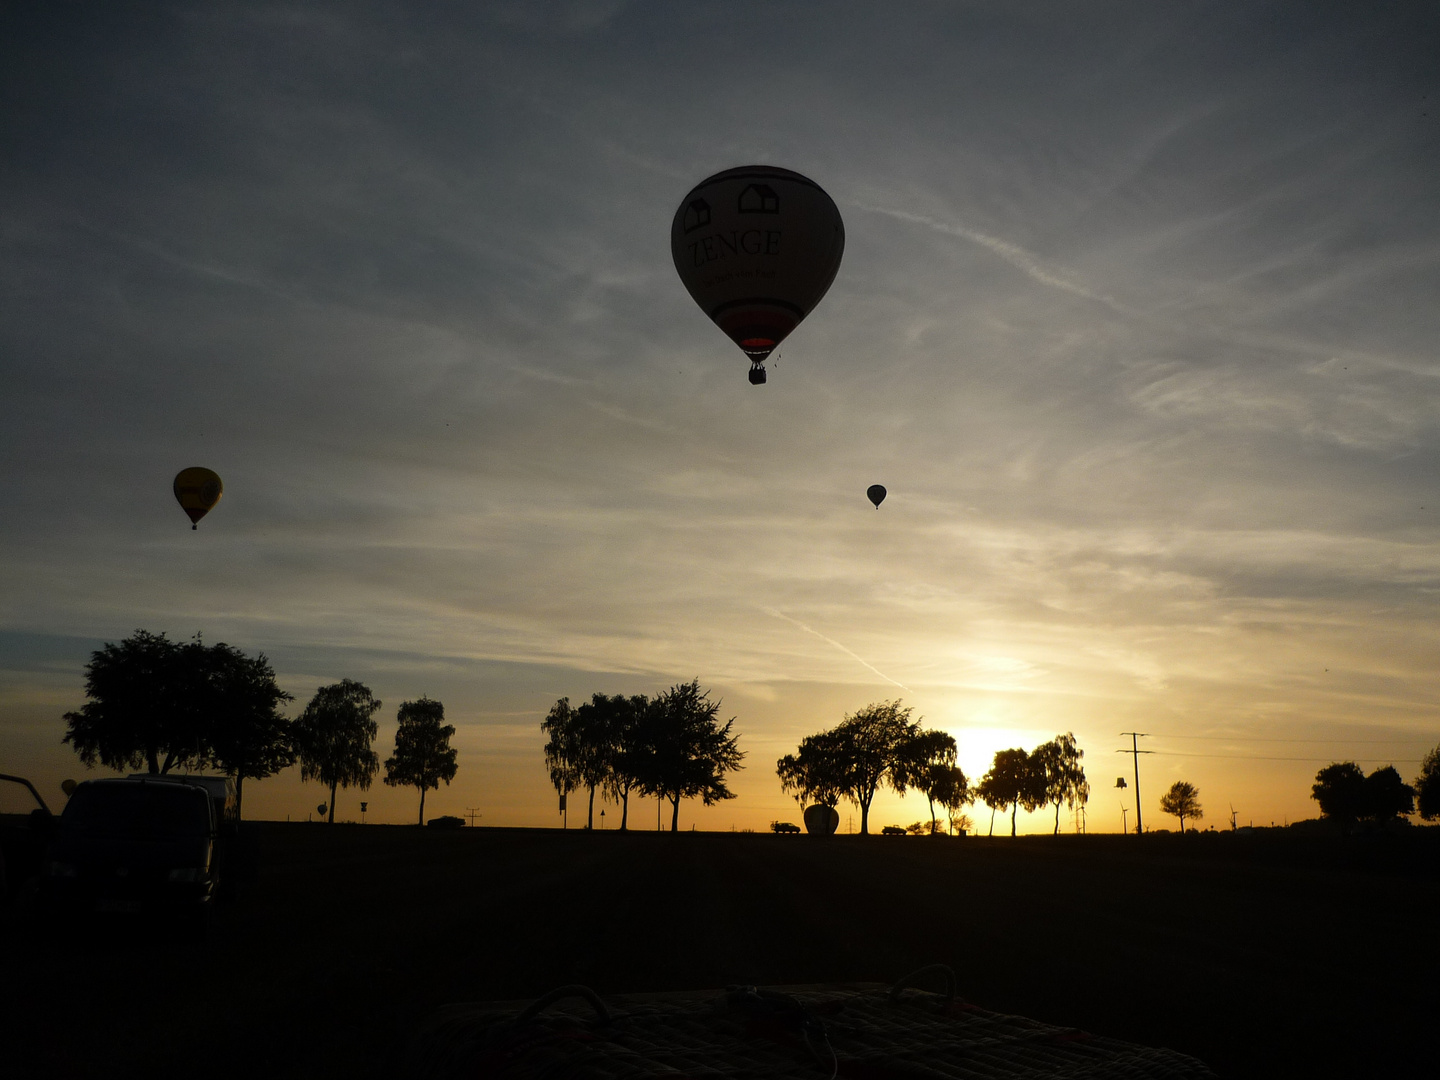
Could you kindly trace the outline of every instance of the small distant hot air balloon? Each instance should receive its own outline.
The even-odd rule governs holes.
[[[887,494],[886,488],[878,484],[870,486],[867,490],[866,494],[877,510]]]
[[[767,381],[763,361],[822,299],[838,272],[844,245],[844,228],[837,206],[818,184],[795,172],[769,166],[745,166],[718,173],[701,182],[683,200],[672,223],[672,254],[679,276],[696,303],[751,359],[750,383],[758,385]]]
[[[208,468],[192,467],[181,470],[174,479],[173,488],[175,497],[192,522],[192,530],[198,528],[198,523],[219,501],[223,493],[223,485],[219,476]]]

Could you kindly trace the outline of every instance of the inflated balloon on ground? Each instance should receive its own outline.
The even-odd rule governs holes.
[[[751,360],[750,383],[765,383],[764,361],[822,299],[837,274],[844,248],[844,226],[835,203],[818,184],[797,172],[770,166],[745,166],[718,173],[701,182],[683,199],[672,224],[672,255],[681,280],[699,306]]]
[[[223,492],[223,485],[218,474],[207,468],[191,467],[183,470],[174,477],[173,488],[175,497],[192,522],[192,529],[198,528],[198,522],[219,502]]]

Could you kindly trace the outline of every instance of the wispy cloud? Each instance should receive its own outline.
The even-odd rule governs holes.
[[[766,613],[790,623],[836,648],[882,679],[908,692],[912,692],[911,688],[887,675],[844,645],[812,628],[804,623],[774,608],[762,608]]]
[[[1073,271],[1045,262],[1020,246],[961,225],[905,210],[876,205],[858,204],[858,209],[925,227],[945,235],[965,240],[989,250],[1039,283],[1103,305],[1120,315],[1133,316],[1138,313],[1110,296],[1098,293],[1086,286]]]

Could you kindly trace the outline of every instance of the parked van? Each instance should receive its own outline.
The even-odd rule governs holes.
[[[158,912],[206,921],[214,902],[223,862],[223,835],[210,792],[201,784],[175,782],[147,775],[137,778],[93,780],[79,783],[60,817],[46,855],[41,880],[41,896],[52,906],[76,911],[134,913]]]

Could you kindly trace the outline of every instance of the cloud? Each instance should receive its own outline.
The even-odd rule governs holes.
[[[856,661],[882,679],[910,693],[909,687],[885,674],[842,644],[827,636],[820,633],[802,622],[773,609],[765,609],[769,614],[788,622],[832,645],[843,653]]]
[[[1017,245],[961,225],[947,222],[905,210],[862,204],[859,209],[919,225],[940,233],[969,241],[990,251],[1017,268],[1038,283],[1103,305],[1118,314],[1130,316],[1136,313],[1110,296],[1098,294],[1084,285],[1073,272],[1057,266],[1049,265]]]

